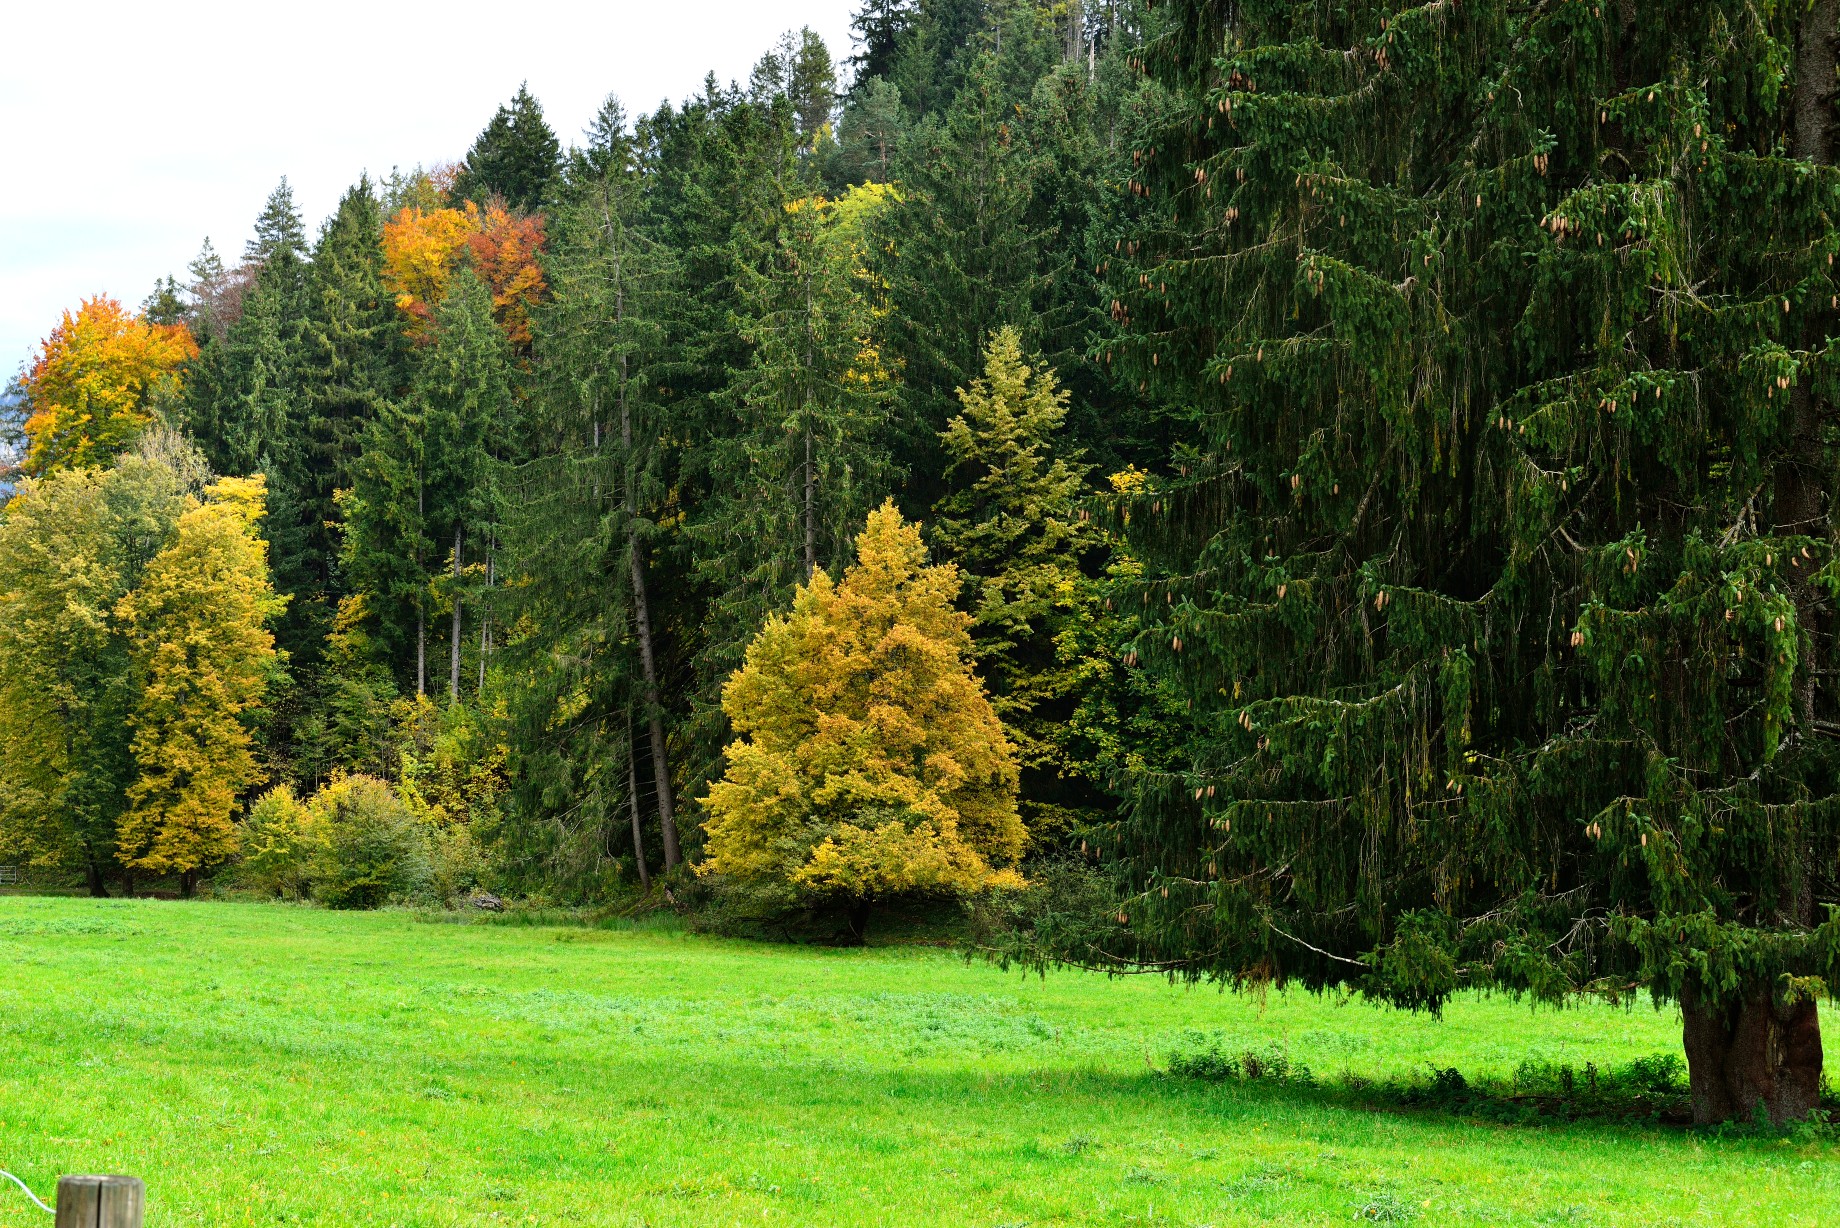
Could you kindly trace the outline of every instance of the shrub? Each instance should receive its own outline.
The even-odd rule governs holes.
[[[313,895],[330,908],[367,909],[416,894],[428,886],[432,876],[428,840],[420,824],[388,784],[371,776],[344,776],[321,790],[310,803],[314,821],[325,835],[312,867]]]
[[[305,899],[310,889],[310,867],[324,834],[315,823],[313,811],[295,797],[292,788],[284,783],[266,792],[254,803],[244,824],[241,843],[244,854],[234,877],[241,883],[283,898]]]

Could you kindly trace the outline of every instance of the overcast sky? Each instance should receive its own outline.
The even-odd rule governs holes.
[[[821,33],[839,61],[849,56],[848,20],[858,0],[600,0],[599,4],[525,0],[484,5],[457,0],[433,5],[321,0],[312,3],[71,0],[65,3],[7,4],[0,13],[0,291],[0,384],[10,377],[67,308],[98,292],[137,305],[165,273],[181,276],[207,234],[228,262],[240,254],[254,217],[281,176],[288,176],[311,233],[358,174],[459,159],[495,109],[526,79],[565,146],[576,139],[607,93],[618,92],[631,114],[696,93],[706,72],[741,80],[780,32],[808,24]]]

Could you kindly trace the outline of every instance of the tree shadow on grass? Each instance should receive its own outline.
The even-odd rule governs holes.
[[[1459,1069],[1427,1063],[1421,1075],[1374,1080],[1350,1073],[1323,1079],[1280,1046],[1234,1051],[1212,1041],[1172,1051],[1159,1074],[1170,1081],[1209,1084],[1239,1083],[1289,1091],[1338,1107],[1533,1126],[1596,1122],[1692,1128],[1693,1120],[1686,1064],[1677,1054],[1658,1054],[1611,1066],[1523,1061],[1510,1077],[1466,1077]],[[1793,1133],[1840,1141],[1840,1093],[1825,1080],[1820,1105],[1809,1120],[1781,1129],[1765,1123],[1725,1123],[1711,1131],[1720,1135]]]

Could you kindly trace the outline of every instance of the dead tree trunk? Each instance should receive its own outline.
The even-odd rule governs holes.
[[[1812,997],[1779,1003],[1768,986],[1757,986],[1740,997],[1724,1002],[1709,1002],[1695,989],[1682,996],[1683,1036],[1689,1067],[1690,1088],[1695,1125],[1755,1120],[1761,1110],[1775,1126],[1805,1118],[1818,1104],[1823,1056],[1816,1004]]]

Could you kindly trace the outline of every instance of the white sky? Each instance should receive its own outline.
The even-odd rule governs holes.
[[[358,174],[458,159],[500,104],[526,79],[565,146],[576,140],[608,91],[619,93],[631,114],[694,94],[711,69],[721,80],[742,79],[781,31],[809,24],[824,37],[839,62],[851,54],[848,23],[858,0],[602,0],[598,3],[516,0],[429,4],[316,0],[312,3],[66,0],[0,7],[0,384],[10,377],[67,308],[100,291],[136,306],[167,272],[180,277],[207,234],[228,263],[234,262],[269,191],[288,175],[311,236]]]

